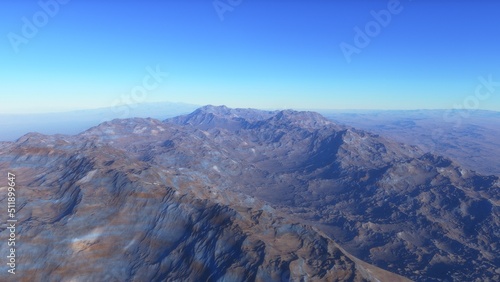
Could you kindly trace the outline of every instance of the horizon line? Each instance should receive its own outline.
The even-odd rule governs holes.
[[[406,108],[385,109],[377,108],[294,108],[286,107],[282,108],[262,107],[239,107],[241,106],[233,107],[222,104],[207,104],[201,105],[182,102],[159,101],[157,102],[149,102],[126,104],[120,104],[120,105],[104,107],[105,106],[66,110],[47,111],[39,112],[27,112],[5,113],[0,113],[0,116],[20,116],[39,115],[62,114],[66,114],[84,111],[92,111],[107,110],[119,106],[133,106],[138,107],[146,105],[159,105],[163,104],[180,105],[192,107],[196,109],[206,106],[224,106],[233,109],[252,109],[268,111],[285,110],[308,111],[320,112],[325,111],[340,111],[363,112],[375,111],[379,112],[402,111],[466,111],[470,112],[483,111],[500,113],[500,110],[485,109],[481,108],[475,109],[440,108],[414,108],[410,109]]]

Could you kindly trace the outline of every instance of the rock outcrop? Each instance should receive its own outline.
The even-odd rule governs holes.
[[[188,115],[162,121],[151,119],[131,119],[106,122],[75,136],[28,134],[16,142],[0,144],[0,176],[10,171],[18,175],[19,260],[17,277],[29,282],[51,277],[55,280],[180,281],[405,281],[403,277],[382,270],[376,266],[417,281],[495,281],[500,279],[499,241],[500,235],[499,205],[500,201],[499,179],[494,176],[484,176],[462,168],[451,160],[362,131],[336,124],[313,112],[279,111],[274,112],[206,106]],[[6,206],[5,191],[1,189],[0,204]],[[8,234],[4,229],[0,234],[2,242]],[[7,253],[6,245],[0,245],[0,253]]]

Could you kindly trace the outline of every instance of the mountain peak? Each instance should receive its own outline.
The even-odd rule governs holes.
[[[291,124],[303,127],[314,128],[319,126],[320,127],[332,124],[333,123],[318,113],[309,111],[282,110],[275,115],[274,119],[278,121],[285,121]]]
[[[231,115],[233,110],[224,105],[217,106],[211,105],[207,105],[202,107],[201,107],[194,111],[193,113],[194,113],[202,114],[200,113],[210,114],[208,113],[219,115]]]
[[[451,160],[396,143],[360,130],[338,126],[316,113],[290,110],[266,111],[247,109],[231,109],[224,106],[205,106],[190,114],[162,122],[154,119],[119,119],[104,123],[76,136],[28,134],[12,145],[0,143],[0,174],[7,175],[11,168],[19,175],[19,186],[25,187],[22,201],[27,203],[19,214],[20,234],[28,244],[21,244],[19,250],[27,262],[19,280],[36,281],[55,274],[55,280],[70,280],[73,276],[85,280],[135,280],[242,281],[246,280],[273,281],[309,279],[313,281],[361,281],[356,276],[360,266],[348,254],[418,281],[485,281],[487,276],[498,282],[498,248],[500,221],[498,213],[500,179],[494,176],[483,176],[461,168]],[[61,254],[66,254],[60,264],[39,265],[37,258],[45,257],[52,261],[61,260]],[[399,281],[393,277],[373,277],[373,281]],[[87,261],[95,258],[103,259],[90,266]],[[347,253],[336,247],[334,240],[339,242]],[[52,238],[60,238],[70,244],[62,244]],[[49,247],[38,247],[36,241]],[[108,273],[119,273],[115,279]]]
[[[282,117],[287,117],[304,118],[313,119],[324,120],[328,121],[327,119],[320,114],[316,112],[310,111],[299,111],[291,109],[288,109],[284,110],[278,111],[276,115]]]
[[[167,122],[171,122],[182,125],[191,125],[204,130],[212,128],[239,129],[246,127],[250,124],[257,123],[260,125],[267,123],[275,124],[278,123],[284,123],[288,125],[309,128],[319,128],[333,123],[318,113],[307,111],[297,111],[288,109],[279,111],[269,111],[253,109],[231,108],[224,106],[219,106],[207,105],[196,110],[190,114],[167,120]]]
[[[223,105],[219,106],[208,105],[202,107],[187,115],[181,116],[165,120],[168,122],[183,125],[190,125],[204,130],[212,128],[239,129],[251,123],[267,119],[276,114],[276,112],[259,110],[253,109],[229,108]]]

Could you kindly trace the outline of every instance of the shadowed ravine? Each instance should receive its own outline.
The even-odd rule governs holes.
[[[334,124],[316,113],[288,111],[273,112],[206,106],[190,114],[163,121],[152,119],[131,119],[106,122],[76,136],[27,134],[15,142],[0,144],[0,174],[15,173],[18,178],[19,259],[18,274],[20,281],[38,281],[50,276],[52,280],[113,281],[383,281],[404,281],[403,277],[381,270],[377,266],[416,281],[486,281],[500,280],[499,241],[499,181],[497,177],[479,175],[445,158],[362,131]],[[3,229],[0,233],[2,241],[9,234]],[[2,206],[7,201],[2,191],[0,198]],[[6,245],[0,245],[0,253],[7,253]]]

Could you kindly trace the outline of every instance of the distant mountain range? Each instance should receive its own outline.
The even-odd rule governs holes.
[[[29,132],[36,132],[44,134],[78,134],[97,124],[119,118],[123,119],[137,117],[163,119],[189,113],[199,107],[195,105],[180,103],[166,103],[153,103],[125,104],[114,107],[64,112],[36,114],[0,114],[0,141],[14,141]]]
[[[335,122],[376,133],[407,144],[417,145],[425,151],[447,156],[457,161],[467,168],[472,169],[484,174],[492,174],[500,176],[500,149],[498,145],[500,140],[500,112],[479,110],[470,112],[466,111],[450,110],[411,110],[409,111],[322,111],[323,115]]]
[[[415,145],[406,145],[378,135],[336,123],[315,112],[273,111],[206,106],[189,114],[164,120],[136,118],[108,121],[73,136],[28,134],[14,142],[0,142],[0,176],[13,171],[18,177],[19,234],[23,242],[19,246],[19,279],[37,281],[49,276],[55,280],[160,281],[406,281],[402,276],[417,281],[500,281],[500,245],[500,181],[498,177],[479,174],[446,157],[426,152]],[[2,189],[0,205],[6,206],[6,196]],[[6,241],[7,230],[1,230],[0,241]],[[1,244],[0,253],[7,253],[7,244]]]
[[[455,160],[467,168],[486,174],[500,175],[500,150],[497,145],[500,138],[500,112],[478,110],[470,112],[466,111],[438,110],[391,110],[387,111],[373,110],[318,110],[322,115],[336,123],[364,130],[381,135],[406,144],[416,145],[424,151],[442,155]],[[14,141],[28,132],[36,132],[44,134],[77,134],[97,124],[119,118],[123,119],[132,117],[164,119],[189,113],[200,107],[196,105],[164,102],[165,103],[147,103],[128,105],[122,105],[115,107],[59,113],[23,115],[0,115],[0,141]]]

